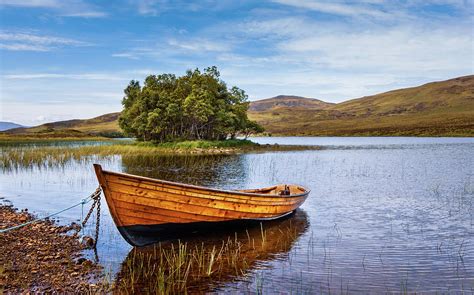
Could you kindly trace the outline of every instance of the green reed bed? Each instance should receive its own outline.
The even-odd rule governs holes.
[[[170,154],[177,153],[181,153],[181,150],[160,146],[147,145],[124,143],[118,143],[106,145],[95,145],[73,146],[64,145],[58,146],[26,146],[4,147],[0,147],[0,166],[3,170],[8,169],[35,167],[49,167],[55,165],[63,165],[72,160],[82,160],[92,156],[102,158],[110,156],[119,155],[123,157],[146,157]]]
[[[115,155],[125,155],[133,152],[137,153],[137,147],[135,147],[124,145],[98,145],[94,146],[81,146],[77,147],[63,146],[57,146],[33,147],[23,146],[11,148],[2,148],[0,154],[0,167],[4,170],[23,168],[61,166],[72,160],[78,161],[89,157],[96,156],[103,157]],[[143,148],[138,152],[142,153],[151,152],[151,149]]]
[[[56,165],[64,165],[69,161],[73,160],[80,161],[92,156],[102,158],[116,155],[120,155],[124,158],[131,157],[135,158],[178,154],[229,154],[243,152],[254,152],[277,151],[300,150],[317,149],[317,147],[293,146],[265,145],[260,145],[247,140],[227,140],[223,141],[188,141],[169,143],[156,144],[150,143],[137,143],[128,141],[122,142],[118,141],[95,144],[75,144],[43,145],[24,145],[20,144],[14,145],[0,145],[0,167],[3,170],[34,167],[50,167]]]

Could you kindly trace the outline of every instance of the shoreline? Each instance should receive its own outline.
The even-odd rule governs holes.
[[[360,137],[373,138],[401,138],[403,137],[414,138],[474,138],[474,135],[469,133],[461,134],[402,134],[393,134],[389,133],[385,134],[357,133],[351,134],[338,134],[340,135],[318,133],[314,134],[302,133],[291,134],[279,133],[274,133],[270,134],[262,135],[255,134],[250,136],[245,140],[251,140],[251,138],[265,138],[293,137],[297,138],[302,137],[308,138],[312,137],[321,138],[319,137],[342,138]],[[61,137],[51,137],[14,135],[10,135],[0,132],[0,144],[13,143],[31,143],[76,142],[85,142],[89,141],[94,142],[125,142],[130,141],[137,142],[135,139],[126,137],[111,137],[89,136],[73,137],[75,136]],[[164,145],[162,144],[156,144],[155,146]],[[246,139],[238,139],[242,141]]]
[[[86,245],[81,244],[77,230],[81,228],[75,222],[68,226],[61,226],[50,220],[42,220],[21,228],[0,234],[0,241],[3,250],[0,254],[1,267],[0,272],[0,293],[20,293],[26,290],[34,292],[85,293],[107,291],[103,281],[102,266],[83,257],[83,250],[87,249]],[[34,215],[25,210],[20,211],[12,206],[1,204],[0,209],[0,223],[2,228],[7,228],[35,219]]]

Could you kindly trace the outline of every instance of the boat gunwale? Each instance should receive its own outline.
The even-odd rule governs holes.
[[[206,190],[214,192],[228,193],[230,194],[247,196],[264,197],[277,197],[286,198],[301,197],[309,195],[310,190],[303,186],[295,184],[286,184],[292,186],[293,185],[304,189],[305,191],[299,194],[285,195],[284,196],[280,195],[275,195],[256,193],[251,193],[232,190],[218,189],[206,187],[169,181],[147,177],[131,174],[111,171],[105,170],[101,170],[102,173],[114,174],[114,175],[140,179],[153,182],[160,182],[166,184],[184,187],[202,190]]]

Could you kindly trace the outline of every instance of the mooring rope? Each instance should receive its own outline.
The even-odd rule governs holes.
[[[99,197],[101,192],[101,188],[99,187],[95,190],[96,191],[86,198],[82,199],[82,201],[69,207],[56,212],[44,217],[35,219],[9,228],[4,229],[0,229],[0,233],[3,233],[8,232],[12,230],[18,229],[27,225],[35,223],[42,220],[47,219],[54,216],[69,210],[76,207],[80,205],[84,205],[92,200],[96,201],[98,197]]]

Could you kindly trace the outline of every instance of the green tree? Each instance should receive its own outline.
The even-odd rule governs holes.
[[[220,74],[216,66],[206,68],[202,73],[199,69],[188,70],[184,76],[178,77],[172,74],[150,75],[146,78],[142,88],[138,81],[131,81],[124,91],[125,95],[122,102],[124,108],[119,118],[119,125],[127,134],[144,141],[165,141],[203,139],[211,140],[233,138],[240,134],[247,136],[253,133],[263,132],[263,128],[255,122],[248,120],[247,113],[249,104],[248,97],[245,92],[237,87],[228,88],[224,81],[220,80]]]

